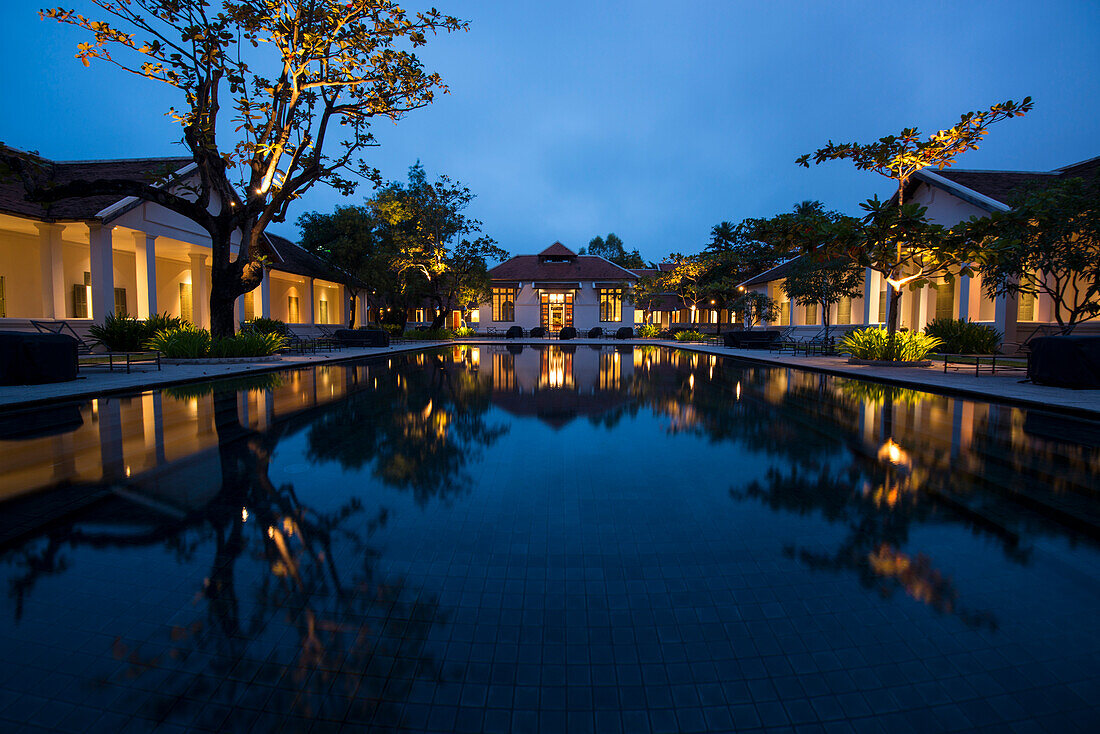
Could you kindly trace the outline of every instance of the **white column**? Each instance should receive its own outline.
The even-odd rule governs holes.
[[[911,330],[917,332],[922,332],[924,327],[930,320],[929,315],[935,313],[934,300],[938,296],[938,291],[930,286],[924,286],[916,293],[917,299],[916,323],[912,324]]]
[[[89,224],[90,272],[92,284],[92,300],[91,317],[102,322],[106,314],[114,312],[113,243],[112,233],[113,225]]]
[[[192,308],[196,326],[209,329],[209,295],[208,276],[206,268],[207,254],[200,252],[194,252],[190,254],[192,286]]]
[[[970,305],[971,279],[969,276],[961,276],[957,278],[958,288],[958,318],[962,320],[968,320],[970,317]]]
[[[39,233],[39,246],[42,296],[42,317],[49,319],[64,319],[66,315],[66,296],[64,280],[62,233],[65,226],[57,224],[35,223]]]
[[[158,313],[156,285],[156,253],[155,244],[156,236],[141,232],[134,232],[134,237],[136,256],[136,278],[137,318],[145,318]]]
[[[868,267],[865,274],[864,289],[864,311],[863,322],[865,326],[873,323],[873,319],[877,319],[878,295],[880,288],[880,273]]]
[[[314,280],[312,277],[306,277],[305,282],[305,296],[307,297],[302,300],[306,300],[305,309],[300,316],[302,323],[312,325],[314,322],[314,301],[315,297]]]
[[[1018,302],[1017,295],[999,295],[994,302],[994,326],[1002,335],[1002,343],[1006,345],[1017,341],[1016,334],[1017,330]],[[1007,353],[1010,348],[1005,348]]]
[[[264,318],[271,318],[270,276],[270,271],[265,268],[263,274],[260,286],[258,290],[261,303],[259,305],[259,312]]]

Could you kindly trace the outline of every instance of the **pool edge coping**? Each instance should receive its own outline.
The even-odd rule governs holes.
[[[999,395],[966,387],[924,383],[905,376],[865,374],[844,367],[791,362],[781,357],[745,354],[745,350],[667,340],[644,340],[635,338],[627,340],[603,339],[596,340],[580,339],[567,341],[579,344],[609,346],[657,346],[734,359],[766,366],[788,368],[954,396],[1045,411],[1093,421],[1100,420],[1100,409],[1045,402],[1040,398],[1033,399]],[[514,344],[519,345],[562,345],[562,341],[545,339],[499,339],[469,338],[451,341],[422,342],[397,344],[377,351],[352,354],[331,354],[298,360],[267,363],[257,367],[255,361],[217,375],[190,376],[163,380],[143,385],[130,385],[84,390],[66,394],[0,403],[0,413],[74,401],[86,400],[247,375],[257,374],[399,354],[449,346]]]

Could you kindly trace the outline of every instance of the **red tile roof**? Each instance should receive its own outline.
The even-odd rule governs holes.
[[[527,255],[515,256],[489,270],[490,279],[497,281],[562,281],[615,280],[634,281],[639,277],[633,273],[601,257],[591,256],[575,256],[567,262],[545,262],[541,260],[552,247],[537,255]],[[564,255],[550,255],[559,257]]]
[[[576,253],[572,251],[559,242],[555,242],[550,246],[539,253],[539,257],[576,257]]]
[[[1052,182],[1073,177],[1083,177],[1087,178],[1100,176],[1100,156],[1048,172],[972,170],[946,168],[942,170],[930,169],[929,172],[953,183],[983,195],[1007,206],[1011,206],[1015,197],[1034,187],[1041,187]],[[925,181],[935,185],[934,181],[925,177]],[[923,178],[918,172],[917,178]]]
[[[362,287],[364,284],[356,278],[332,265],[320,257],[311,253],[288,239],[269,232],[264,232],[272,251],[271,269],[283,272],[317,278],[342,284]]]
[[[41,159],[47,179],[57,184],[66,183],[77,180],[93,180],[103,178],[138,180],[153,182],[179,170],[192,162],[191,157],[156,157],[128,159],[64,162],[57,162]],[[0,212],[41,220],[94,220],[97,213],[125,198],[116,194],[66,199],[48,204],[26,201],[23,184],[14,175],[0,176]]]

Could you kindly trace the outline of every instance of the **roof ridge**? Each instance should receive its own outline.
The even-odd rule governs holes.
[[[1059,175],[1058,171],[1062,169],[1056,169],[1052,171],[1009,170],[995,169],[967,169],[949,167],[941,169],[937,168],[929,172],[941,174],[953,172],[964,173],[979,173],[1002,174],[1008,173],[1036,175]]]
[[[602,256],[595,255],[579,255],[576,257],[590,257],[597,258],[606,262],[611,265],[620,269],[635,277],[640,277],[636,275],[638,274],[632,272],[631,270],[617,264]]]
[[[1068,169],[1083,165],[1089,163],[1100,160],[1100,155],[1087,159],[1074,163],[1055,169],[1057,172],[1062,172]]]
[[[56,165],[75,165],[109,163],[132,163],[148,161],[184,161],[191,162],[194,160],[192,156],[143,156],[141,157],[98,159],[64,160],[52,160],[44,157],[42,158]]]

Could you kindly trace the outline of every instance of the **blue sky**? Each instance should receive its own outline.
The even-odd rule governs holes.
[[[829,140],[868,141],[913,125],[926,132],[950,125],[963,112],[1031,94],[1037,104],[1031,115],[994,126],[981,150],[963,155],[957,167],[1045,170],[1100,155],[1100,2],[989,2],[653,2],[649,0],[528,3],[500,0],[436,1],[440,8],[470,21],[471,31],[433,40],[421,55],[428,67],[441,72],[452,93],[396,124],[381,121],[374,131],[382,144],[368,156],[387,178],[404,178],[407,167],[420,158],[431,176],[447,172],[479,195],[470,210],[510,253],[534,252],[559,239],[574,249],[611,230],[652,260],[672,251],[697,251],[714,223],[783,212],[802,199],[821,199],[828,207],[855,214],[862,198],[890,194],[890,183],[841,161],[801,170],[792,161]],[[169,91],[101,64],[85,69],[73,57],[80,33],[37,18],[37,4],[12,1],[0,6],[3,67],[0,141],[59,159],[179,154],[178,129],[163,113],[174,100]],[[366,188],[347,201],[328,188],[310,192],[291,215],[362,201]],[[273,230],[294,238],[297,229],[289,222]]]

